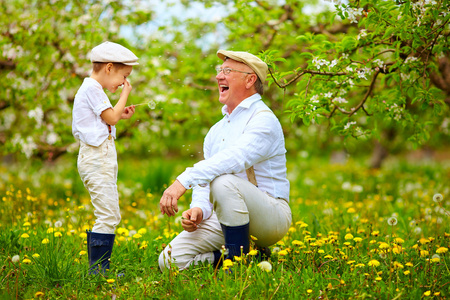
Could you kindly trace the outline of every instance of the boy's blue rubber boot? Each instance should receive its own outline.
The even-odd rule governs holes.
[[[87,231],[87,237],[88,255],[90,267],[89,274],[97,274],[100,272],[104,274],[110,267],[110,260],[112,249],[114,244],[115,234],[106,234],[98,233]]]
[[[240,256],[249,252],[250,245],[249,234],[249,223],[239,226],[228,226],[221,224],[222,230],[224,235],[225,243],[225,247],[228,251],[228,255],[224,258],[233,260],[234,256]]]

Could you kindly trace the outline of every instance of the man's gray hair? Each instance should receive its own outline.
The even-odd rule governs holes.
[[[264,85],[261,81],[259,77],[257,77],[257,79],[254,85],[256,89],[257,92],[261,95],[263,95],[264,91]]]

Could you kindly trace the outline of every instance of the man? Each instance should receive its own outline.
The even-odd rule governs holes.
[[[257,238],[255,242],[258,247],[270,246],[280,240],[288,230],[292,219],[289,204],[289,182],[286,177],[286,163],[284,138],[281,126],[277,118],[261,99],[268,68],[262,60],[248,52],[242,52],[219,50],[216,55],[224,62],[217,70],[218,74],[216,78],[220,95],[218,100],[224,105],[222,109],[224,118],[212,127],[205,138],[204,145],[204,155],[205,159],[186,169],[171,186],[166,189],[160,201],[160,211],[172,217],[178,212],[177,201],[185,193],[186,189],[193,188],[192,201],[189,209],[182,213],[182,225],[184,229],[159,255],[159,266],[162,271],[174,264],[181,270],[199,262],[208,262],[216,265],[224,259],[230,259],[249,252],[249,234]],[[222,244],[227,249],[225,257],[221,259]]]

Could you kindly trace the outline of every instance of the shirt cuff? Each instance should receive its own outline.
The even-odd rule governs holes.
[[[194,184],[193,186],[192,180],[189,175],[190,171],[191,168],[187,168],[186,171],[185,171],[177,177],[177,180],[182,184],[184,188],[189,189],[193,188]]]

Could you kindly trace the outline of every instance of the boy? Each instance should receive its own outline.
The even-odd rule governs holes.
[[[72,133],[76,139],[80,141],[80,148],[77,163],[78,170],[84,185],[89,192],[93,206],[96,219],[92,231],[87,231],[87,243],[90,269],[90,273],[96,274],[100,271],[104,273],[110,266],[109,260],[111,255],[115,236],[115,229],[121,220],[117,187],[117,174],[118,170],[117,157],[115,146],[116,130],[114,125],[121,119],[129,119],[135,113],[135,105],[125,107],[128,96],[132,89],[127,77],[131,74],[133,65],[138,65],[136,55],[126,48],[118,44],[110,42],[105,42],[91,49],[91,61],[93,65],[93,72],[89,78],[85,78],[75,97],[73,111]],[[113,107],[103,89],[107,89],[114,94],[120,86],[124,86],[117,104]]]

